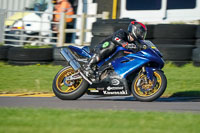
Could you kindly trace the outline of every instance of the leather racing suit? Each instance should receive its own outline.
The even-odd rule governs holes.
[[[138,45],[140,44],[136,41],[130,42],[128,38],[129,34],[129,33],[122,29],[121,29],[117,31],[110,36],[108,37],[100,43],[100,44],[95,47],[94,51],[95,53],[92,57],[89,62],[88,67],[91,68],[91,66],[98,63],[99,61],[108,57],[113,53],[114,53],[115,50],[118,45],[119,45],[123,47],[128,49],[130,48],[136,51],[140,50],[139,49]]]

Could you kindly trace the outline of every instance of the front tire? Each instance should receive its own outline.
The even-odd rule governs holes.
[[[153,77],[153,81],[148,81],[148,83],[144,83],[143,80],[145,77],[146,79],[146,75],[142,74],[140,74],[136,77],[132,83],[131,89],[134,97],[138,100],[141,101],[146,102],[150,102],[155,100],[161,96],[164,92],[167,86],[167,81],[166,77],[162,71],[154,71]],[[140,83],[138,83],[139,81],[140,79]],[[141,85],[138,85],[139,84]]]
[[[67,82],[65,83],[64,84],[65,80],[63,79],[67,76],[69,76],[75,73],[74,69],[70,66],[69,66],[67,67],[66,67],[59,71],[55,77],[53,82],[53,86],[52,86],[54,94],[59,98],[63,100],[75,100],[81,97],[86,91],[88,87],[88,83],[84,79],[80,79],[74,80],[72,85],[68,86],[65,84],[71,84]]]

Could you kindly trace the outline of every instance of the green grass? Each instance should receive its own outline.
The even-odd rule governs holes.
[[[51,85],[52,87],[52,82],[57,72],[62,68],[61,66],[41,65],[21,66],[17,66],[5,65],[4,63],[0,63],[0,92],[14,93],[19,92],[52,92]]]
[[[60,66],[43,65],[21,66],[15,66],[7,65],[4,63],[0,63],[0,93],[5,92],[13,93],[20,92],[52,92],[52,83],[53,79],[56,74],[62,67]],[[164,95],[165,96],[175,95],[176,96],[200,96],[200,67],[195,67],[191,64],[188,64],[182,67],[177,67],[169,63],[169,64],[165,65],[164,69],[163,69],[165,73],[168,80],[168,86]]]
[[[169,95],[173,94],[175,96],[200,96],[200,67],[196,67],[191,64],[186,64],[186,65],[181,67],[177,67],[172,64],[168,63],[170,64],[165,65],[164,69],[163,69],[166,75],[168,81],[168,85],[166,90],[165,95]]]
[[[27,44],[22,47],[26,49],[29,48],[29,49],[36,48],[52,48],[53,46],[52,45],[48,45],[36,46],[32,46],[29,44]]]
[[[0,132],[3,133],[50,133],[57,133],[61,132],[72,133],[134,133],[132,132],[141,133],[199,133],[200,129],[199,122],[200,124],[200,115],[193,113],[181,113],[159,112],[144,112],[122,111],[114,111],[110,110],[108,111],[86,110],[68,110],[48,109],[44,109],[8,108],[0,108]]]

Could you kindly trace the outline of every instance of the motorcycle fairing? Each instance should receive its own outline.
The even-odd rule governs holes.
[[[131,73],[139,69],[145,64],[152,62],[155,64],[159,64],[158,66],[154,65],[158,68],[156,69],[160,69],[164,66],[164,62],[162,58],[160,58],[158,51],[154,51],[153,49],[148,48],[148,49],[140,51],[136,53],[129,54],[126,56],[121,57],[114,59],[111,63],[116,73],[122,77],[125,78]],[[72,46],[68,46],[70,50],[71,50],[84,57],[91,58],[92,53],[89,53],[88,47],[86,48],[80,48]],[[118,46],[113,54],[107,58],[99,62],[97,65],[99,68],[101,67],[113,57],[120,51],[133,52],[132,50],[126,49],[120,46]],[[153,70],[154,72],[155,68],[148,67],[146,68],[147,76],[150,79],[152,79],[153,75]]]
[[[148,63],[148,59],[146,59],[136,55],[132,55],[132,56],[127,57],[129,56],[127,56],[119,58],[112,62],[112,65],[116,73],[120,75],[121,77],[126,78],[129,74],[130,73],[139,68],[144,64]],[[129,58],[130,57],[132,58]]]
[[[132,52],[134,51],[130,50],[124,48],[120,46],[118,46],[113,54],[107,58],[100,61],[97,65],[98,67],[102,67],[100,66],[104,65],[104,63],[109,61],[110,60],[118,53],[122,51]]]
[[[136,53],[129,54],[125,56],[118,58],[114,59],[116,60],[111,61],[111,63],[116,73],[122,77],[125,78],[131,73],[134,71],[138,70],[140,68],[145,64],[152,62],[156,64],[161,64],[157,66],[155,65],[158,68],[156,69],[161,69],[164,65],[164,61],[160,57],[158,53],[149,48],[149,49],[144,50]],[[132,50],[128,50],[122,47],[118,46],[116,50],[111,56],[104,60],[102,60],[99,64],[98,62],[98,67],[101,67],[104,63],[108,61],[117,53],[121,51],[132,52],[133,52]],[[151,80],[153,75],[152,70],[153,72],[155,68],[150,68],[150,67],[146,69],[147,73],[147,77]]]
[[[112,71],[113,72],[109,73],[109,76],[104,76],[106,77],[99,82],[95,83],[94,83],[87,88],[89,88],[87,92],[87,94],[92,95],[99,95],[116,96],[126,96],[131,95],[131,91],[129,89],[128,85],[127,80],[121,77],[116,72]]]

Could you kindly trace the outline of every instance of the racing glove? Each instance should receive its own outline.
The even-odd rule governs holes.
[[[127,44],[123,44],[123,47],[127,49],[137,49],[137,48],[136,44],[132,43],[125,43]]]

